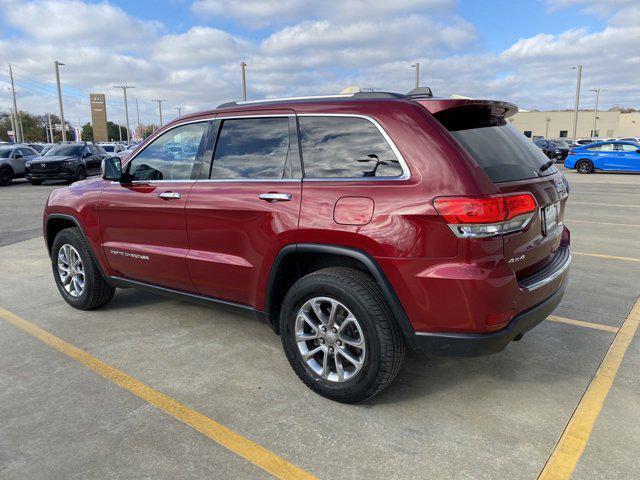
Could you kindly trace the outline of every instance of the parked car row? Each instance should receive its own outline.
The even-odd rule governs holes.
[[[76,142],[72,141],[52,144],[33,143],[15,144],[0,144],[0,186],[9,186],[16,178],[25,178],[33,185],[38,185],[48,180],[65,180],[71,183],[100,173],[101,162],[105,158],[116,156],[123,159],[135,150],[137,144],[128,145],[117,142]]]

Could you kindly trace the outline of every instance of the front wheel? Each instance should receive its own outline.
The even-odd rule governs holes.
[[[13,178],[13,173],[11,169],[9,168],[1,168],[0,171],[0,186],[7,186],[11,185]]]
[[[280,330],[283,346],[288,359],[296,374],[306,385],[317,393],[332,400],[344,403],[354,403],[366,400],[383,390],[396,376],[402,363],[405,350],[404,339],[378,286],[369,276],[357,270],[340,267],[333,267],[314,272],[297,281],[291,288],[284,299],[280,319]]]
[[[593,172],[594,170],[594,166],[592,162],[588,160],[581,160],[577,162],[576,167],[577,172],[581,174],[589,174]]]
[[[100,272],[96,263],[92,257],[87,242],[79,228],[68,228],[60,232],[54,239],[51,255],[52,269],[56,284],[64,300],[73,307],[82,310],[89,310],[103,306],[111,300],[115,292],[115,288],[109,285]]]

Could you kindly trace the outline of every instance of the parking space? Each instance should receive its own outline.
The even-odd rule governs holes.
[[[639,478],[640,460],[636,454],[640,433],[639,334],[622,354],[619,372],[611,372],[612,388],[599,394],[605,399],[601,411],[581,402],[619,329],[626,321],[640,294],[640,177],[627,175],[581,175],[566,171],[572,189],[566,216],[575,252],[569,286],[561,306],[554,313],[560,321],[547,321],[499,354],[483,358],[426,359],[410,355],[397,379],[387,390],[367,403],[349,406],[334,403],[312,393],[295,377],[282,351],[280,340],[268,327],[254,319],[133,290],[119,290],[108,307],[87,313],[72,309],[59,297],[39,231],[42,205],[52,187],[20,185],[0,189],[0,310],[0,374],[0,478],[203,478],[269,478],[265,454],[222,445],[228,433],[210,436],[199,433],[197,412],[279,456],[284,464],[274,467],[282,478],[294,478],[286,461],[319,478],[497,478],[532,479],[540,474],[577,409],[593,416],[593,432],[575,436],[584,449],[573,478]],[[8,311],[16,315],[190,409],[183,418],[151,403],[142,391],[120,387],[109,375],[101,376],[8,321]]]

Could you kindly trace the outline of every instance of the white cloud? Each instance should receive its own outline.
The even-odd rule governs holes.
[[[121,92],[111,87],[125,83],[137,86],[130,94],[130,99],[139,98],[143,122],[155,120],[154,98],[167,98],[166,111],[179,106],[193,110],[213,107],[220,103],[241,97],[239,62],[246,61],[250,98],[337,92],[351,83],[404,93],[413,87],[414,71],[410,65],[419,60],[424,84],[431,85],[437,95],[461,94],[502,99],[517,103],[526,108],[567,108],[572,104],[575,74],[569,67],[582,63],[584,105],[590,101],[586,91],[597,86],[607,90],[601,97],[603,107],[615,103],[640,107],[640,92],[634,82],[640,72],[640,6],[629,2],[606,13],[606,27],[598,31],[578,27],[558,34],[542,33],[518,40],[498,54],[481,51],[482,36],[472,24],[460,18],[454,0],[405,0],[370,2],[355,0],[312,2],[298,0],[229,2],[225,0],[195,2],[193,9],[199,14],[197,25],[166,33],[164,25],[136,18],[108,3],[90,3],[77,0],[0,0],[0,31],[12,31],[10,38],[0,33],[0,50],[15,68],[20,107],[34,112],[57,111],[52,61],[61,60],[65,110],[70,118],[89,119],[88,92],[106,92],[109,117],[117,121],[123,117]],[[271,29],[242,36],[208,25],[204,12],[253,24],[271,25]],[[596,2],[582,0],[548,0],[559,8],[588,8]],[[6,103],[6,77],[0,76],[0,103]]]

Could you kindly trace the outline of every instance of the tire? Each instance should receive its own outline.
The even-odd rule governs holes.
[[[322,396],[341,403],[355,403],[363,401],[382,391],[396,376],[402,364],[405,351],[404,338],[379,288],[371,277],[357,270],[343,267],[331,267],[314,272],[300,279],[290,288],[283,302],[280,318],[280,332],[284,351],[295,373],[312,390]],[[332,337],[329,328],[326,333],[321,333],[322,324],[314,309],[309,306],[313,298],[322,311],[326,300],[325,321],[334,302],[339,302],[335,332]],[[302,320],[298,326],[299,312],[306,310],[318,328],[313,329],[310,324]],[[325,337],[300,341],[299,334],[309,335],[299,328],[301,324],[311,331],[310,336],[316,335]],[[310,359],[311,363],[303,358],[303,349],[309,352],[320,349],[318,353]],[[362,360],[359,368],[340,353],[344,351],[356,360]],[[353,315],[357,323],[346,321],[349,313]],[[364,339],[364,345],[360,347],[350,346],[360,342]],[[338,358],[341,364],[342,376],[338,373]],[[324,358],[328,355],[326,366]],[[343,340],[349,339],[350,345]]]
[[[13,178],[13,173],[12,169],[7,167],[2,167],[4,168],[0,168],[0,187],[8,186],[12,184]]]
[[[36,186],[41,185],[43,181],[41,180],[29,180],[30,184]]]
[[[83,166],[79,166],[77,170],[75,175],[73,179],[71,179],[70,183],[83,180],[87,178],[86,170]]]
[[[594,169],[594,167],[593,163],[589,160],[584,159],[578,161],[575,166],[576,171],[581,174],[588,174],[593,173]]]
[[[91,310],[107,304],[114,296],[115,288],[108,284],[102,275],[91,253],[87,241],[78,227],[63,229],[54,239],[51,256],[52,268],[57,287],[65,301],[74,308],[81,310]],[[59,262],[69,271],[68,265],[73,265],[73,261],[76,255],[79,256],[79,262],[73,267],[76,272],[82,271],[83,286],[81,292],[76,288],[79,284],[72,280],[65,283],[59,270]],[[64,255],[64,261],[61,257],[61,250]]]

